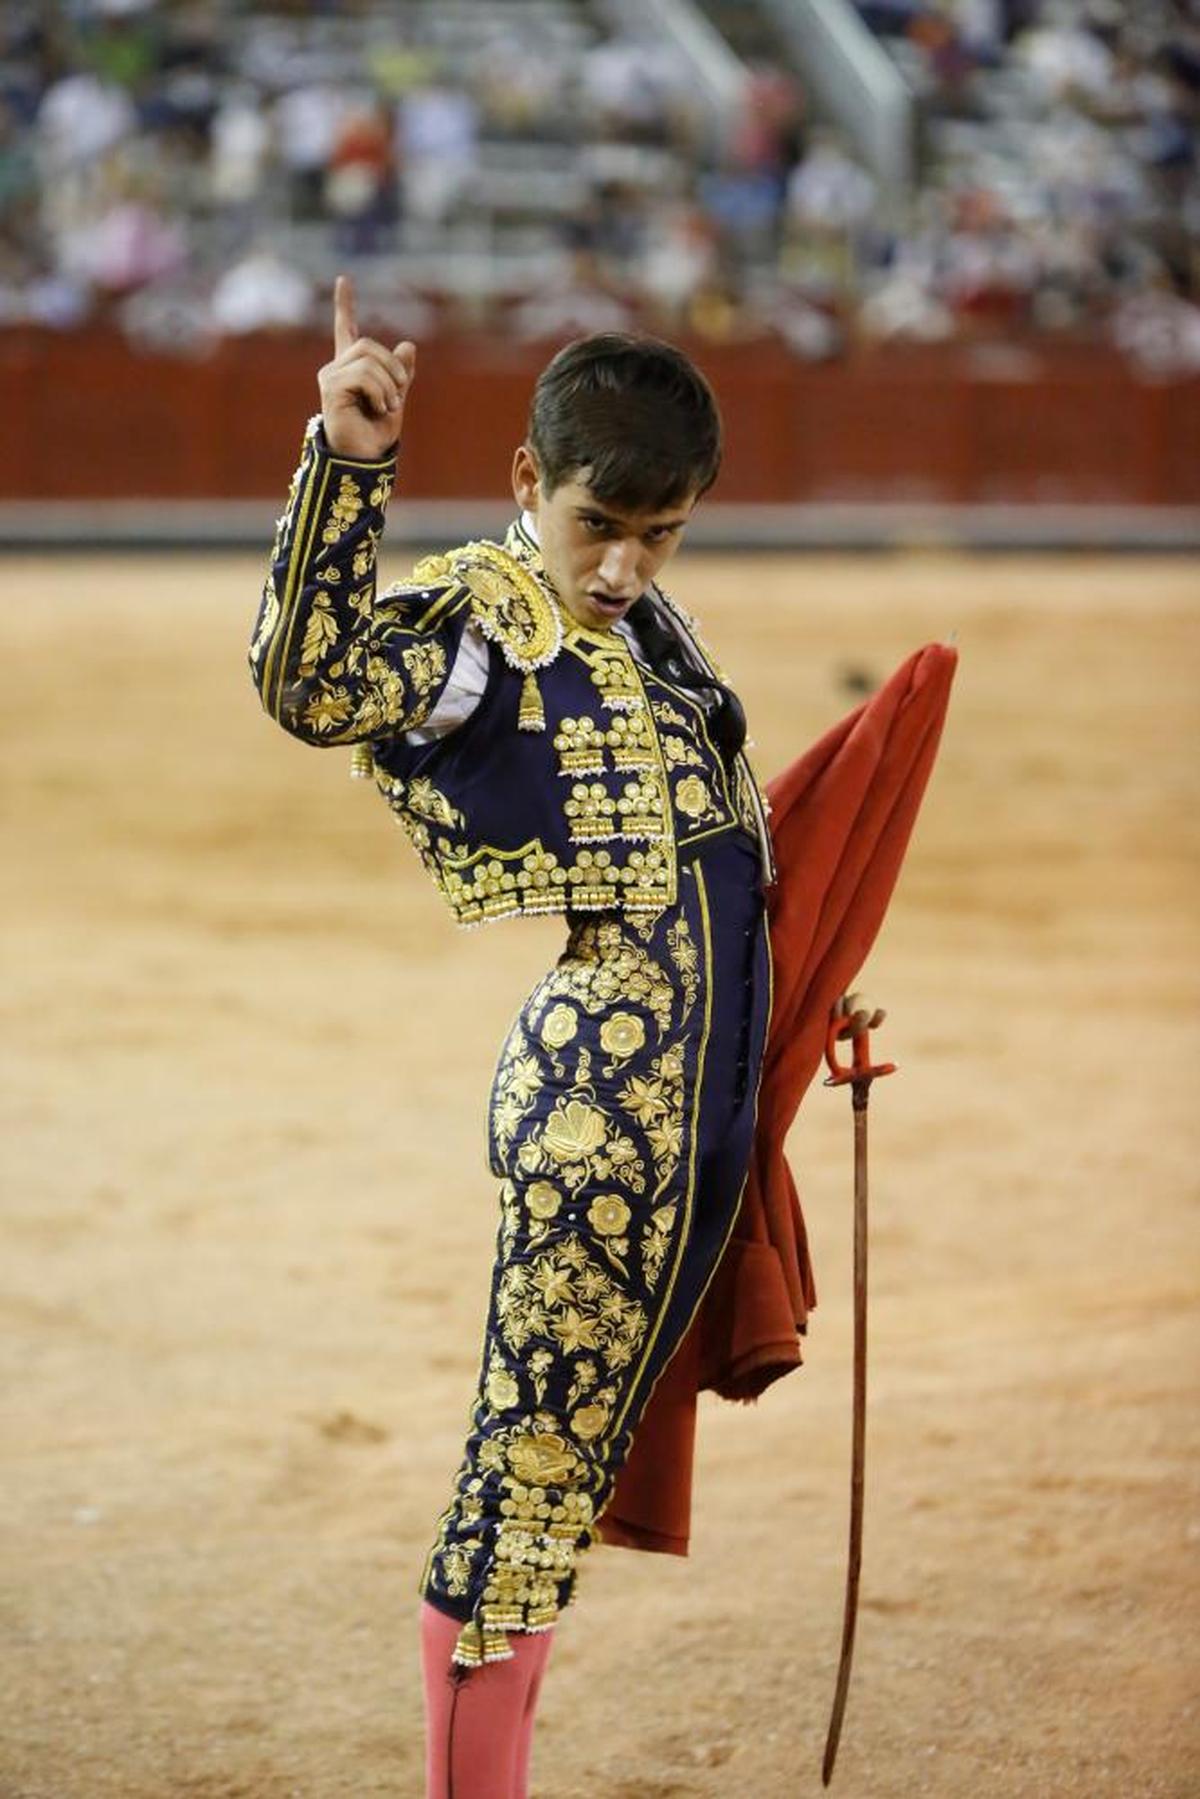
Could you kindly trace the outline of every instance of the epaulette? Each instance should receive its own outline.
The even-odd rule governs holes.
[[[473,615],[482,634],[497,646],[510,666],[525,676],[518,716],[519,729],[544,730],[545,720],[535,672],[552,663],[563,644],[563,623],[559,607],[534,574],[499,544],[484,540],[474,541],[452,551],[427,557],[415,566],[411,579],[416,584],[448,583],[467,590]]]

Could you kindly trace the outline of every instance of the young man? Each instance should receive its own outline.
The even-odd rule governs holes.
[[[465,1453],[425,1568],[422,1637],[428,1711],[428,1793],[509,1799],[524,1793],[533,1709],[552,1632],[653,1388],[690,1325],[733,1225],[749,1157],[772,985],[763,893],[774,872],[762,803],[744,754],[742,709],[657,581],[721,461],[720,418],[706,381],[679,351],[651,340],[604,334],[567,346],[541,374],[511,476],[520,514],[501,545],[477,542],[420,563],[409,583],[376,595],[375,563],[416,349],[359,337],[347,280],[335,292],[335,357],[320,373],[322,417],[313,423],[279,532],[250,654],[263,705],[290,732],[315,745],[356,745],[459,923],[554,911],[568,926],[564,955],[531,992],[501,1052],[489,1107],[490,1164],[500,1184],[501,1218],[483,1361]]]

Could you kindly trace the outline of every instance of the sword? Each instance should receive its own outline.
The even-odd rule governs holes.
[[[848,1560],[840,1660],[822,1767],[822,1783],[828,1787],[833,1773],[848,1693],[854,1647],[862,1550],[865,1446],[867,1320],[867,1203],[868,1197],[867,1116],[871,1081],[895,1071],[892,1063],[872,1064],[869,1032],[884,1022],[885,1011],[872,1008],[861,994],[851,994],[838,1001],[831,1014],[826,1038],[827,1086],[851,1085],[854,1126],[854,1343],[852,1457]],[[837,1044],[847,1038],[851,1041],[852,1058],[849,1066],[838,1061]]]

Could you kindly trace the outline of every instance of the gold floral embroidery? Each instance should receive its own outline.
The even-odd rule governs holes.
[[[351,571],[354,578],[360,580],[374,569],[376,562],[380,532],[371,527],[365,535],[363,541],[352,557]]]
[[[630,1206],[617,1194],[604,1194],[595,1196],[588,1208],[588,1221],[600,1240],[600,1246],[607,1258],[623,1277],[628,1275],[625,1261],[629,1246],[625,1232],[631,1216]]]
[[[689,729],[689,719],[667,700],[655,695],[651,701],[651,708],[654,716],[659,724]]]
[[[256,670],[261,664],[263,653],[274,632],[280,616],[280,603],[273,575],[269,574],[264,585],[261,616],[251,645],[250,659],[252,665]],[[279,549],[278,543],[272,557],[272,564],[278,558]]]
[[[495,1146],[501,1157],[506,1152],[521,1124],[532,1108],[543,1084],[543,1076],[536,1057],[530,1053],[530,1045],[519,1028],[511,1035],[495,1078],[490,1113],[490,1128]]]
[[[486,1390],[489,1403],[496,1411],[510,1410],[520,1403],[519,1383],[514,1375],[492,1349],[486,1384]]]
[[[655,1165],[657,1194],[662,1192],[676,1170],[682,1150],[684,1095],[684,1059],[679,1048],[670,1047],[649,1062],[646,1073],[631,1076],[619,1094],[620,1104],[643,1128]]]
[[[575,1037],[578,1027],[578,1016],[571,1006],[560,1003],[552,1008],[544,1017],[540,1029],[541,1040],[552,1050],[560,1050]]]
[[[412,709],[408,723],[410,729],[422,723],[432,708],[429,702],[444,683],[447,671],[446,652],[440,643],[431,640],[403,649],[401,659],[413,693],[418,703]]]
[[[705,766],[704,759],[695,746],[676,734],[668,734],[662,739],[664,755],[668,768]]]
[[[543,1221],[551,1219],[558,1214],[562,1201],[562,1195],[550,1181],[540,1180],[531,1183],[525,1193],[526,1204],[532,1216],[537,1220]]]
[[[567,1394],[566,1405],[568,1410],[573,1407],[578,1399],[588,1393],[595,1386],[598,1376],[596,1364],[587,1357],[575,1362],[572,1382]]]
[[[554,1354],[548,1348],[542,1347],[532,1351],[525,1362],[538,1404],[543,1403],[546,1389],[546,1376],[554,1364]]]
[[[711,800],[707,784],[698,776],[688,776],[679,782],[674,793],[675,804],[685,815],[693,819],[699,819],[710,809]]]
[[[349,474],[343,474],[340,479],[337,497],[330,509],[326,523],[322,531],[322,542],[327,545],[334,545],[345,535],[363,510],[364,502],[354,478]]]
[[[580,1441],[588,1442],[601,1435],[607,1428],[611,1414],[612,1404],[616,1397],[615,1390],[610,1388],[605,1390],[591,1403],[576,1410],[571,1416],[572,1431]]]
[[[695,1002],[699,988],[699,952],[691,933],[686,917],[681,914],[677,921],[668,927],[667,936],[668,945],[672,960],[679,971],[684,985],[684,1004],[681,1016],[681,1023],[687,1019]]]
[[[656,1287],[670,1244],[678,1208],[674,1202],[657,1208],[643,1231],[642,1240],[642,1260],[643,1274],[648,1287],[652,1290]]]
[[[306,679],[314,673],[321,659],[337,638],[337,623],[330,595],[325,589],[318,589],[314,596],[310,613],[305,625],[298,669],[299,676]]]
[[[354,704],[348,691],[342,687],[320,689],[310,697],[303,708],[302,715],[305,724],[318,735],[333,734],[354,716]]]
[[[570,1477],[577,1464],[577,1457],[564,1438],[557,1433],[542,1432],[519,1437],[510,1442],[507,1452],[509,1466],[518,1480],[535,1485],[551,1482],[557,1484]]]
[[[581,1238],[572,1234],[538,1254],[529,1264],[517,1263],[505,1268],[498,1284],[496,1305],[501,1334],[511,1351],[518,1355],[532,1336],[556,1341],[564,1354],[584,1349],[598,1355],[613,1372],[628,1365],[640,1348],[648,1323],[644,1308],[636,1300],[630,1299],[590,1256]]]
[[[420,776],[414,778],[408,785],[405,803],[408,808],[433,822],[449,827],[460,826],[464,823],[463,815],[433,783],[428,777]]]
[[[542,1145],[561,1163],[574,1163],[585,1159],[599,1149],[606,1139],[608,1127],[603,1111],[578,1100],[559,1103],[542,1133]]]
[[[645,1028],[640,1019],[628,1012],[616,1012],[603,1023],[600,1030],[600,1044],[604,1052],[615,1059],[627,1059],[643,1047],[646,1039]]]
[[[630,1207],[617,1194],[598,1195],[591,1203],[588,1210],[588,1218],[594,1230],[601,1235],[609,1236],[618,1235],[625,1229],[630,1217]]]
[[[658,963],[639,945],[631,941],[620,923],[611,920],[599,921],[588,920],[574,929],[564,958],[544,983],[542,991],[548,997],[566,993],[593,1015],[607,1010],[613,1002],[622,1000],[646,1006],[661,1033],[667,1030],[670,1021],[674,996],[673,983]]]

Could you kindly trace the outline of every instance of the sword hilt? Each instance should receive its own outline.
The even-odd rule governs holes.
[[[837,1002],[831,1012],[826,1035],[825,1058],[829,1072],[823,1084],[830,1086],[853,1084],[865,1092],[872,1080],[895,1072],[896,1063],[872,1063],[871,1056],[870,1032],[884,1022],[887,1013],[881,1008],[874,1008],[860,993],[845,995]],[[847,1064],[838,1059],[837,1044],[848,1039],[851,1045],[851,1061]]]

